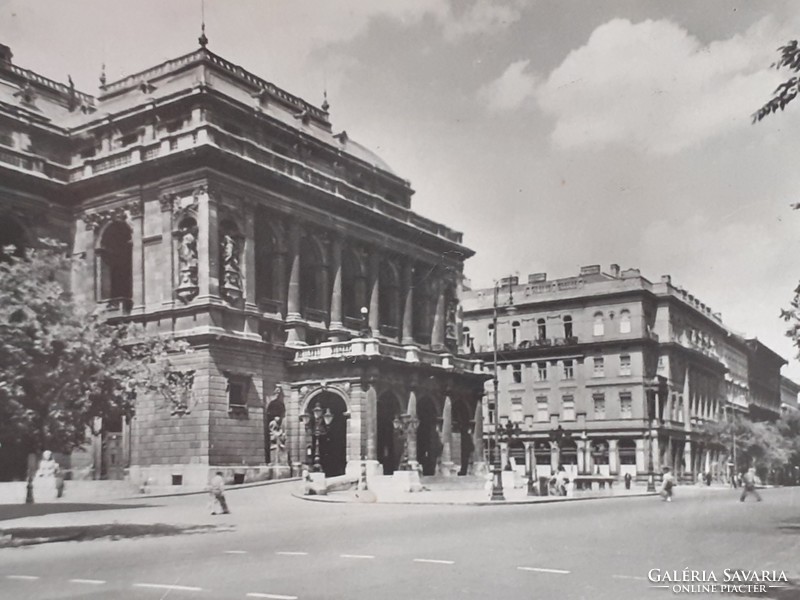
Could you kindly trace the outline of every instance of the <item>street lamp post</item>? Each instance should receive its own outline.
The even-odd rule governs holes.
[[[314,448],[312,472],[318,473],[322,471],[320,451],[320,441],[322,437],[326,435],[333,420],[334,416],[328,406],[323,412],[323,409],[318,401],[312,410],[313,422],[311,426]]]
[[[655,485],[654,460],[653,455],[653,439],[652,420],[649,424],[650,428],[647,432],[648,444],[648,479],[646,491],[649,492],[656,492]]]
[[[503,280],[495,282],[493,298],[493,317],[492,321],[493,333],[493,373],[494,409],[492,412],[494,449],[496,456],[492,456],[493,481],[491,497],[491,501],[501,501],[505,500],[503,492],[501,460],[499,454],[499,402],[498,359],[498,300],[499,290]],[[509,303],[513,302],[512,296],[513,288],[512,278],[508,278],[509,286]]]

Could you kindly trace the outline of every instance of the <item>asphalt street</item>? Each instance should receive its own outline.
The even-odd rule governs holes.
[[[724,569],[785,571],[790,583],[752,598],[800,598],[800,488],[765,490],[763,502],[740,503],[733,490],[677,490],[675,501],[667,504],[654,496],[518,506],[440,506],[318,503],[290,497],[286,484],[228,493],[233,515],[210,517],[205,497],[193,496],[154,500],[155,507],[132,509],[143,522],[217,523],[226,526],[223,531],[130,539],[63,542],[0,550],[0,598],[163,599],[223,599],[272,598],[278,600],[374,598],[398,599],[505,598],[659,599],[676,596],[670,589],[654,588],[647,578],[649,569],[714,571],[720,576]],[[721,598],[720,594],[694,594],[692,598]]]

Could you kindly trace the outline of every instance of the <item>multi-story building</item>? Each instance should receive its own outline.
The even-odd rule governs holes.
[[[705,445],[697,426],[736,410],[758,419],[778,417],[780,405],[780,370],[785,361],[757,340],[744,338],[730,330],[716,313],[689,292],[673,285],[669,275],[654,283],[644,278],[636,268],[622,271],[614,264],[606,274],[596,265],[581,268],[579,276],[552,280],[542,273],[530,275],[526,284],[513,277],[499,281],[495,288],[469,291],[464,294],[464,349],[492,365],[496,347],[499,396],[495,406],[491,384],[487,388],[489,433],[497,416],[504,431],[512,430],[508,453],[519,462],[535,460],[537,468],[548,472],[560,463],[575,473],[645,476],[650,468],[650,448],[654,470],[670,465],[685,480],[703,472],[724,473],[725,457]]]
[[[800,409],[800,405],[798,402],[798,394],[800,394],[800,384],[786,377],[782,376],[781,379],[781,412],[783,413]]]
[[[160,483],[204,483],[210,471],[221,469],[240,480],[283,473],[307,460],[316,406],[326,416],[320,458],[328,475],[340,474],[365,462],[371,471],[391,473],[401,458],[394,420],[415,399],[419,423],[411,441],[425,473],[469,463],[471,447],[466,441],[486,379],[478,362],[458,358],[458,302],[464,260],[473,254],[462,242],[462,234],[412,212],[410,183],[395,174],[377,155],[331,125],[327,101],[319,108],[207,50],[205,35],[198,50],[111,83],[102,76],[98,95],[89,95],[14,64],[10,49],[0,45],[0,242],[26,246],[45,236],[67,241],[77,262],[71,286],[77,299],[96,304],[109,320],[137,322],[153,334],[171,334],[189,341],[194,351],[178,360],[193,380],[185,405],[173,411],[153,398],[139,398],[134,419],[106,419],[101,434],[83,456],[73,455],[73,468],[96,477],[116,477],[129,468],[132,478]],[[276,416],[284,418],[287,452],[271,453],[268,426]],[[453,431],[440,436],[441,421],[453,422]]]

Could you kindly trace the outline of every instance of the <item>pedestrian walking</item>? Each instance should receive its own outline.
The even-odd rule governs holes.
[[[674,478],[671,472],[669,467],[664,467],[660,494],[662,497],[663,501],[671,502],[673,493],[672,490],[674,486]]]
[[[758,502],[763,501],[756,489],[756,483],[755,468],[751,467],[744,475],[742,479],[743,487],[742,493],[740,497],[740,502],[744,502],[747,495],[751,493],[755,496]]]
[[[211,480],[209,489],[211,497],[211,515],[217,515],[219,510],[223,514],[230,514],[224,494],[225,489],[224,482],[223,473],[219,470]]]
[[[626,473],[624,477],[625,487],[626,490],[630,490],[631,486],[632,477],[630,473]]]

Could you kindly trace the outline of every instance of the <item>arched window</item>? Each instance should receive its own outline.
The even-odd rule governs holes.
[[[494,334],[495,336],[494,324],[489,324],[487,330],[487,345],[491,348],[493,347],[494,343]]]
[[[546,323],[545,318],[539,318],[537,321],[538,339],[543,340],[547,338]]]
[[[462,330],[463,347],[465,352],[471,353],[475,351],[473,339],[469,327],[465,326]]]
[[[512,339],[512,343],[515,348],[519,340],[519,333],[520,325],[519,321],[513,321],[511,327]]]
[[[301,306],[305,309],[321,311],[326,309],[326,301],[325,301],[327,282],[325,266],[321,248],[314,238],[309,235],[301,240],[300,259],[300,290]]]
[[[572,317],[569,315],[564,315],[562,320],[564,329],[564,337],[568,339],[573,337],[573,326]]]
[[[626,309],[621,311],[620,315],[619,330],[623,334],[631,332],[631,321],[630,312]]]
[[[399,273],[394,264],[388,261],[382,261],[379,271],[379,321],[381,326],[385,326],[393,329],[387,332],[391,337],[395,337],[398,333],[397,329],[400,327],[400,308],[401,294]]]
[[[117,300],[130,302],[132,295],[133,280],[132,275],[132,235],[131,230],[126,223],[119,221],[114,221],[105,228],[102,234],[100,245],[97,251],[99,262],[99,273],[98,300]]]
[[[342,308],[344,317],[361,320],[361,308],[367,306],[367,282],[364,266],[357,253],[351,248],[345,248],[342,253]]]
[[[598,312],[594,314],[593,331],[593,336],[604,336],[604,318],[602,312]]]

